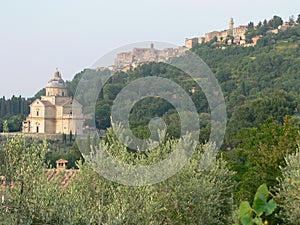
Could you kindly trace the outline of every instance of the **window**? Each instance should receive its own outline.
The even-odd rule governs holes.
[[[37,125],[36,129],[36,133],[39,133],[39,127]]]
[[[39,110],[36,111],[36,116],[39,116]]]
[[[62,92],[62,96],[64,97],[64,92]]]

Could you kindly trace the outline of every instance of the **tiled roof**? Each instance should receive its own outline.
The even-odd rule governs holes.
[[[46,100],[40,100],[40,101],[43,105],[47,107],[48,106],[54,106],[52,103]]]
[[[62,185],[62,187],[67,187],[69,184],[72,178],[74,178],[76,174],[77,170],[62,170],[52,169],[48,169],[46,172],[46,176],[49,181],[53,181],[57,179],[61,179],[59,180]]]
[[[71,102],[72,102],[72,98],[69,98],[64,101],[56,105],[59,106],[63,106]]]

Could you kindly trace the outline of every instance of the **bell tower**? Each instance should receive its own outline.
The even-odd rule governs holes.
[[[232,36],[233,36],[234,22],[233,18],[230,18],[229,25],[229,35]]]

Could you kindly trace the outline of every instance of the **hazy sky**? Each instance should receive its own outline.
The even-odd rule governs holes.
[[[44,87],[52,76],[57,66],[65,79],[71,80],[76,73],[91,65],[99,58],[113,49],[129,43],[152,40],[167,42],[183,46],[185,37],[201,36],[210,31],[227,29],[230,17],[234,17],[235,25],[245,25],[250,21],[257,22],[264,19],[269,19],[276,15],[281,16],[284,20],[288,20],[289,16],[300,14],[300,0],[254,0],[250,1],[226,0],[154,0],[149,1],[139,0],[111,0],[107,1],[99,0],[51,0],[46,1],[30,0],[0,0],[0,61],[1,73],[0,96],[10,97],[14,94],[29,97],[33,96],[37,91]]]

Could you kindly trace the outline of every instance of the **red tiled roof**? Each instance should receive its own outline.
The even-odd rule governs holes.
[[[59,181],[62,185],[62,187],[67,187],[69,184],[72,178],[74,178],[76,174],[77,170],[62,170],[52,169],[48,169],[46,172],[46,174],[47,180],[52,181],[57,180],[55,179],[60,179]]]

